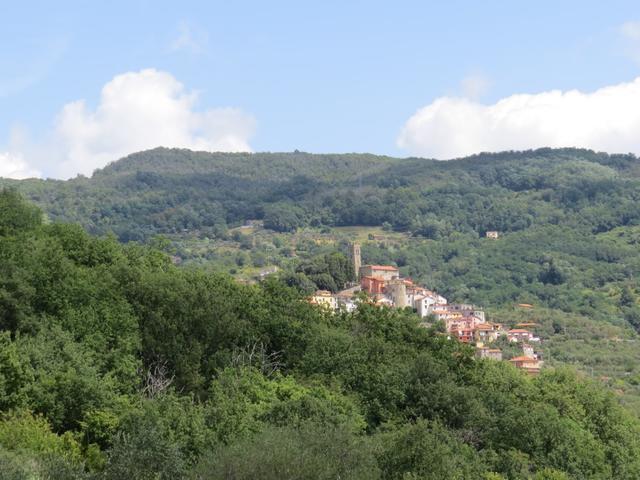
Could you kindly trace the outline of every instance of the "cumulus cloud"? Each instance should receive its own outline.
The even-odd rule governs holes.
[[[640,104],[640,77],[633,81],[603,88],[590,93],[584,93],[576,90],[564,91],[555,90],[536,94],[519,94],[504,98],[493,104],[487,105],[465,98],[441,97],[416,112],[405,124],[397,140],[398,146],[415,155],[445,159],[468,155],[484,151],[519,150],[542,147],[582,147],[613,152],[631,152],[640,153],[640,109],[635,107]]]
[[[40,177],[40,172],[30,167],[21,155],[18,155],[7,152],[0,152],[0,177],[6,178],[19,179],[38,177]]]
[[[218,108],[201,111],[196,110],[197,94],[189,91],[169,73],[149,69],[138,72],[131,72],[116,76],[103,87],[97,107],[92,110],[84,100],[74,101],[64,106],[56,118],[47,142],[29,148],[31,163],[47,175],[59,178],[69,178],[79,173],[89,175],[96,169],[133,152],[162,146],[211,151],[252,151],[248,142],[255,129],[255,121],[253,117],[236,108]]]

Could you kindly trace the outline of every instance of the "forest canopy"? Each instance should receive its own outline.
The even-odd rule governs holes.
[[[472,349],[421,326],[414,312],[362,305],[355,312],[332,315],[307,303],[299,292],[273,277],[257,285],[241,285],[225,274],[174,266],[166,254],[138,243],[120,244],[114,236],[93,237],[77,225],[42,222],[42,215],[14,191],[0,193],[0,478],[113,479],[328,478],[521,479],[636,479],[640,477],[640,420],[620,405],[613,393],[565,368],[549,369],[536,378],[526,376],[507,363],[475,359]],[[339,260],[327,257],[323,265],[341,272]]]

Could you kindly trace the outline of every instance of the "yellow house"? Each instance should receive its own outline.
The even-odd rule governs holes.
[[[338,298],[329,291],[325,290],[317,290],[309,299],[309,303],[316,305],[322,306],[328,308],[335,311],[338,307]]]

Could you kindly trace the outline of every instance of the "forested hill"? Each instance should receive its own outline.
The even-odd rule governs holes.
[[[79,177],[65,182],[48,180],[1,181],[16,187],[45,211],[52,220],[79,222],[93,233],[113,232],[122,240],[141,240],[158,233],[171,233],[196,230],[211,235],[251,219],[265,219],[265,225],[279,231],[288,231],[304,226],[391,225],[394,229],[428,237],[457,232],[483,234],[485,230],[518,231],[536,224],[559,224],[599,232],[640,222],[639,184],[640,163],[634,155],[611,155],[576,149],[553,149],[480,155],[446,162],[414,158],[401,159],[361,154],[319,155],[296,152],[288,153],[225,154],[161,148],[131,155],[95,172],[91,178]]]
[[[403,275],[440,292],[452,301],[471,302],[484,306],[492,319],[512,326],[518,322],[535,322],[544,341],[541,347],[547,365],[570,365],[612,387],[629,407],[640,413],[640,336],[640,210],[640,163],[634,155],[611,155],[576,149],[550,149],[482,155],[443,162],[415,158],[401,159],[368,155],[315,155],[304,153],[214,154],[181,150],[156,149],[119,160],[88,178],[80,177],[69,181],[33,180],[0,182],[13,185],[46,212],[50,221],[79,223],[92,234],[115,233],[120,240],[149,240],[159,233],[170,237],[172,252],[186,264],[198,263],[248,280],[266,268],[279,268],[283,276],[302,288],[334,288],[314,257],[334,253],[343,240],[361,239],[363,261],[398,265]],[[255,219],[264,221],[265,230],[233,228]],[[482,237],[488,229],[501,232],[497,242]],[[520,302],[536,306],[527,313],[517,309]]]
[[[111,237],[94,238],[75,225],[43,224],[41,212],[10,191],[0,191],[0,479],[14,480],[246,480],[413,479],[436,480],[637,480],[640,476],[640,420],[621,405],[613,392],[566,369],[545,369],[537,378],[525,375],[507,362],[475,359],[473,349],[419,324],[419,318],[408,310],[381,308],[363,302],[356,311],[334,314],[308,304],[298,292],[272,277],[257,285],[242,285],[223,274],[173,266],[168,255],[136,243],[121,245]]]

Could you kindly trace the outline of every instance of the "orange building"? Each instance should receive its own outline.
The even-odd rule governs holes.
[[[538,341],[540,340],[536,337],[529,331],[525,329],[512,329],[507,332],[508,340],[512,342],[531,341]]]
[[[360,276],[362,277],[366,276],[380,278],[384,279],[386,281],[397,279],[400,277],[399,271],[397,267],[380,265],[365,265],[360,268]]]
[[[532,375],[537,375],[540,371],[542,365],[542,361],[538,359],[533,357],[523,356],[518,356],[520,357],[515,357],[509,360],[512,364],[518,368],[523,370]]]
[[[380,294],[384,293],[385,281],[383,278],[371,276],[361,276],[361,286],[362,290],[370,294],[377,295],[375,294]]]

